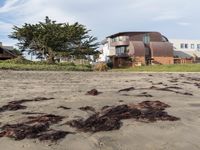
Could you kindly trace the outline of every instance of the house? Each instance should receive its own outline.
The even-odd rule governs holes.
[[[98,60],[100,62],[108,62],[109,60],[109,56],[111,56],[115,55],[115,47],[111,46],[111,38],[108,38],[104,40],[101,42],[100,54],[101,53]]]
[[[104,61],[106,62],[110,61],[112,62],[114,67],[128,66],[137,65],[161,64],[172,64],[174,63],[173,58],[173,45],[169,42],[167,38],[160,33],[158,32],[121,32],[108,36],[103,42],[102,50],[103,52],[100,57],[100,61]]]
[[[193,40],[183,39],[185,40],[181,39],[170,39],[169,41],[173,44],[174,50],[174,56],[180,58],[189,58],[200,57],[200,40]]]
[[[3,46],[1,42],[0,43],[0,60],[4,60],[16,58],[18,56],[16,54],[12,52],[13,48],[12,46]]]

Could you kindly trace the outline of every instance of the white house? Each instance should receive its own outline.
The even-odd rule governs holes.
[[[111,39],[109,38],[106,39],[101,42],[101,48],[100,49],[101,53],[98,60],[100,62],[108,62],[109,58],[109,56],[111,56],[115,54],[115,47],[112,47],[111,44]]]
[[[173,44],[174,50],[174,56],[177,56],[181,58],[187,58],[196,57],[200,57],[200,40],[195,40],[179,39],[169,39],[169,41]]]

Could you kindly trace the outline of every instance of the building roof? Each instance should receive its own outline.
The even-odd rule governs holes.
[[[0,50],[2,50],[11,55],[15,57],[17,57],[17,53],[16,55],[13,51],[0,46]]]
[[[161,34],[159,32],[151,31],[130,31],[128,32],[120,32],[109,36],[106,38],[112,38],[117,36],[124,35],[137,34],[150,33],[157,33]]]

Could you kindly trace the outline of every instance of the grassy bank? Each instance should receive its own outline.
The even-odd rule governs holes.
[[[25,60],[26,61],[16,60],[11,60],[9,61],[0,61],[0,70],[17,70],[24,71],[22,70],[31,71],[92,71],[92,69],[91,65],[76,65],[73,63],[64,63],[48,64],[45,62],[33,62]]]
[[[200,64],[175,64],[173,65],[159,65],[145,66],[130,68],[118,69],[114,69],[111,71],[116,71],[133,72],[200,72]]]

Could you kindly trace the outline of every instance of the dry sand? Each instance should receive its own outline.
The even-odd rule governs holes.
[[[200,150],[200,89],[193,84],[200,82],[187,77],[200,78],[200,73],[186,73],[181,75],[177,73],[131,73],[113,72],[101,73],[91,72],[87,73],[81,72],[32,72],[0,71],[0,106],[7,104],[7,102],[26,98],[45,97],[54,97],[55,99],[43,102],[29,102],[25,104],[28,108],[24,110],[12,111],[4,112],[0,113],[0,126],[9,123],[16,123],[28,116],[21,113],[24,112],[33,112],[50,113],[67,117],[60,123],[53,126],[53,128],[68,131],[76,132],[76,134],[71,134],[56,143],[46,142],[40,142],[36,140],[27,140],[17,141],[7,138],[0,138],[0,150],[60,150],[148,150]],[[159,100],[172,106],[166,110],[169,114],[181,118],[181,120],[173,122],[165,121],[160,121],[152,123],[147,123],[137,122],[133,120],[123,120],[123,126],[118,130],[106,132],[90,133],[84,133],[68,126],[62,124],[72,119],[82,117],[88,117],[92,113],[79,110],[78,108],[87,105],[92,106],[98,110],[105,105],[114,105],[134,103],[140,102],[146,100]],[[164,87],[164,83],[168,86],[177,86],[183,88],[177,91],[193,93],[193,96],[178,94],[172,92],[152,90],[136,90],[118,93],[117,91],[123,88],[132,87],[138,88],[151,87],[153,83],[157,87]],[[84,95],[85,93],[94,88],[104,93],[97,96]],[[154,97],[138,97],[137,95],[145,91]],[[71,110],[58,109],[59,106],[64,106],[72,108]],[[169,81],[173,79],[178,79],[177,82]],[[162,81],[163,84],[156,84]]]

